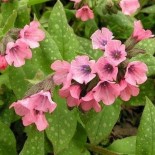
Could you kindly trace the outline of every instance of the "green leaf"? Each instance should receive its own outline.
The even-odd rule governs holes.
[[[28,132],[27,130],[27,135],[28,137],[26,141],[22,150],[19,155],[45,155],[44,146],[44,132],[41,132],[37,131],[36,127],[32,126],[31,125],[28,129],[27,127]]]
[[[3,28],[3,32],[4,34],[8,32],[10,29],[14,27],[14,24],[17,16],[17,12],[15,9],[11,15],[10,15],[5,24]]]
[[[114,36],[115,36],[122,39],[126,39],[131,35],[133,28],[133,23],[134,19],[131,19],[133,18],[127,16],[120,12],[116,13],[118,14],[106,15],[105,14],[104,19],[106,23],[107,23],[111,30],[114,34]]]
[[[150,14],[150,13],[154,14],[155,12],[155,5],[153,5],[148,7],[147,7],[141,10],[141,12]]]
[[[153,100],[155,96],[154,89],[155,91],[155,87],[152,83],[155,81],[152,79],[148,79],[144,84],[140,85],[140,91],[139,95],[135,97],[131,97],[131,98],[128,102],[124,102],[125,105],[136,106],[141,105],[145,105],[145,95],[146,95],[152,100]]]
[[[151,101],[147,98],[146,99],[146,105],[143,112],[141,119],[139,129],[138,127],[138,132],[136,142],[136,155],[154,155],[155,153],[155,118],[155,108]]]
[[[104,106],[101,112],[100,112],[95,115],[91,116],[86,124],[86,129],[89,139],[90,139],[91,143],[96,144],[100,143],[100,142],[108,137],[112,130],[114,126],[118,119],[120,112],[120,101],[118,100],[112,105],[108,106]]]
[[[47,119],[49,123],[49,128],[46,129],[47,136],[52,143],[54,147],[54,151],[56,154],[60,152],[62,150],[67,147],[71,140],[74,135],[74,134],[76,130],[77,118],[77,114],[76,109],[69,111],[66,106],[65,100],[60,98],[58,95],[58,92],[55,92],[53,96],[54,96],[53,100],[57,103],[57,107],[52,116],[49,114],[47,115]]]
[[[62,59],[62,57],[58,47],[57,46],[55,42],[51,36],[48,32],[44,30],[46,32],[46,36],[45,40],[40,43],[40,47],[41,47],[43,54],[44,52],[44,57],[46,57],[47,62],[46,62],[49,66],[50,68],[51,63],[54,63],[52,62],[58,59]]]
[[[152,39],[148,39],[140,41],[136,46],[138,48],[145,50],[147,54],[153,55],[155,52],[155,45],[154,47],[155,43],[155,39],[153,37]]]
[[[15,23],[17,27],[23,28],[24,26],[30,22],[30,10],[27,6],[27,1],[23,0],[22,0],[18,2],[18,7],[17,14],[18,12],[16,23]]]
[[[148,76],[155,75],[155,57],[151,55],[146,53],[147,54],[138,54],[135,58],[134,56],[131,60],[130,58],[130,61],[142,61],[143,62],[147,65],[148,69]]]
[[[49,32],[58,46],[59,49],[63,58],[63,59],[67,60],[71,60],[76,56],[76,52],[79,52],[79,46],[80,46],[78,41],[72,29],[68,24],[65,13],[63,6],[59,0],[58,0],[53,9],[51,12],[51,14],[49,20],[48,32]]]
[[[3,19],[2,20],[1,27],[3,27],[6,22],[13,12],[13,10],[16,10],[18,5],[18,1],[16,0],[12,1],[14,2],[6,3],[2,3],[1,8],[2,15]]]
[[[77,38],[81,45],[79,48],[81,53],[85,54],[96,60],[103,55],[103,52],[100,50],[93,50],[92,48],[92,44],[90,40],[80,37],[77,37]]]
[[[28,5],[35,5],[41,3],[43,3],[49,1],[51,0],[28,0]]]
[[[76,132],[73,138],[66,149],[62,150],[58,155],[82,155],[80,154],[84,155],[83,154],[85,151],[84,145],[85,145],[87,138],[86,132],[85,131],[82,126],[78,124]]]
[[[26,60],[26,64],[23,66],[19,68],[11,67],[9,69],[9,77],[11,86],[15,94],[18,99],[21,99],[27,90],[29,86],[29,83],[27,79],[33,79],[38,71],[39,68],[45,75],[51,73],[50,65],[49,64],[44,55],[44,54],[40,48],[37,48],[33,50],[33,58],[29,60]]]
[[[16,143],[15,138],[13,134],[7,125],[3,124],[0,120],[0,134],[1,132],[0,141],[0,154],[3,155],[9,155],[9,154],[13,155],[17,155],[16,148]]]
[[[108,148],[110,150],[115,152],[124,154],[129,155],[135,155],[136,143],[136,137],[134,136],[130,136],[132,137],[129,137],[117,140],[112,143]]]
[[[1,107],[3,108],[0,108],[0,119],[1,121],[9,126],[10,126],[11,123],[15,121],[17,115],[15,115],[14,110],[9,109],[9,107],[11,104],[12,103],[16,100],[16,98],[11,89],[10,91],[7,87],[3,86],[2,88],[3,94],[2,92],[0,97],[1,99],[4,103],[5,104]]]

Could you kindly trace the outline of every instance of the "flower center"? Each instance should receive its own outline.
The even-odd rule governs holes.
[[[91,73],[91,69],[89,65],[82,65],[81,67],[81,71],[85,74],[87,74]]]
[[[15,53],[19,50],[19,46],[14,46],[16,47],[13,47],[9,50],[12,51],[14,53],[15,51]]]
[[[129,74],[130,73],[132,73],[136,70],[135,69],[134,65],[131,65],[128,69]]]
[[[83,8],[82,11],[87,12],[89,10],[87,8]]]
[[[111,73],[112,73],[114,69],[112,65],[108,63],[104,66],[104,70],[110,74]]]
[[[109,84],[106,80],[105,82],[101,83],[101,87],[105,88],[106,86],[107,88]]]
[[[112,54],[111,54],[113,59],[118,60],[120,59],[122,54],[121,55],[121,51],[113,51]]]
[[[108,43],[107,42],[106,40],[103,40],[101,44],[104,46]]]

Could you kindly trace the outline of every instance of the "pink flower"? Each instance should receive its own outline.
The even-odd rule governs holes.
[[[51,64],[51,70],[52,68],[55,72],[56,71],[53,77],[53,79],[55,83],[55,84],[60,85],[64,83],[66,83],[67,80],[71,79],[69,73],[70,69],[70,65],[67,61],[63,61],[57,60]]]
[[[125,50],[125,45],[120,43],[122,42],[118,40],[112,40],[108,42],[105,48],[105,57],[106,57],[112,62],[116,65],[120,64],[122,62],[126,59],[127,54]]]
[[[47,112],[52,113],[55,109],[57,105],[51,100],[51,96],[50,92],[46,92],[40,91],[40,92],[29,97],[25,99],[21,100],[18,101],[13,103],[10,107],[10,108],[14,107],[16,114],[19,114],[17,115],[22,116],[22,119],[24,126],[27,126],[33,123],[35,123],[37,127],[38,130],[41,131],[46,129],[48,125],[48,123],[45,117],[45,112]]]
[[[125,81],[130,84],[136,86],[137,84],[141,84],[145,82],[147,79],[146,73],[148,70],[148,69],[145,63],[138,61],[132,61],[134,62],[130,62],[127,67],[125,75]]]
[[[20,32],[20,36],[22,40],[32,48],[34,48],[39,47],[39,43],[38,42],[43,40],[45,38],[45,34],[42,30],[38,28],[40,26],[39,22],[35,21],[33,21],[29,24],[31,25],[26,25]]]
[[[88,111],[93,108],[96,112],[100,112],[101,111],[101,107],[99,103],[94,99],[93,93],[91,90],[90,92],[86,94],[87,95],[83,97],[82,96],[80,105],[81,109],[85,110],[83,111]]]
[[[149,30],[144,30],[142,24],[140,20],[139,21],[135,21],[134,24],[134,31],[132,35],[132,36],[135,40],[136,42],[140,42],[139,41],[153,37],[154,35],[151,34],[153,33]]]
[[[7,68],[8,64],[4,56],[2,55],[0,55],[0,70],[5,70]]]
[[[121,80],[120,85],[121,92],[120,93],[120,98],[124,101],[130,101],[128,100],[132,97],[130,96],[137,96],[139,93],[139,88],[136,86],[131,85],[126,82],[125,80]]]
[[[110,61],[106,58],[104,57],[100,57],[97,62],[95,66],[95,69],[98,74],[100,79],[104,81],[109,80],[111,81],[116,80],[118,71],[118,68]]]
[[[26,44],[22,41],[19,39],[14,43],[15,42],[9,42],[7,45],[6,50],[6,54],[5,58],[8,64],[10,65],[14,65],[16,67],[20,67],[25,64],[25,59],[31,59],[32,57],[32,53],[27,44]]]
[[[111,31],[110,30],[106,28],[102,28],[101,30],[98,30],[93,33],[91,37],[92,41],[93,49],[99,49],[104,50],[107,43],[109,41],[113,39],[113,35]]]
[[[122,12],[126,15],[131,15],[136,12],[136,11],[140,6],[140,4],[138,0],[121,0],[120,2],[120,6],[122,10]]]
[[[86,21],[90,19],[93,19],[94,18],[94,14],[93,11],[89,8],[90,7],[86,5],[76,11],[76,18],[80,18],[82,21]]]
[[[113,82],[105,81],[101,81],[96,85],[98,86],[94,87],[92,91],[94,92],[94,97],[97,102],[100,102],[102,99],[102,101],[105,105],[109,105],[113,103],[114,103],[115,99],[119,96],[120,92],[120,88],[119,85]]]
[[[66,86],[66,85],[59,90],[59,95],[62,97],[67,99],[67,105],[70,107],[79,106],[80,102],[80,94],[82,90],[81,89],[80,85],[76,85]]]
[[[85,83],[86,84],[92,80],[96,75],[94,69],[95,62],[94,60],[90,60],[89,62],[89,57],[87,56],[77,56],[71,63],[71,69],[72,79],[73,79],[79,83],[81,84]]]

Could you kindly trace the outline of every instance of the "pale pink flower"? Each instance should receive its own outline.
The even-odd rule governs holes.
[[[117,67],[113,64],[114,63],[108,60],[108,59],[104,57],[100,57],[96,63],[95,68],[96,71],[99,76],[100,79],[106,81],[106,80],[110,80],[111,81],[116,80],[118,71],[118,67]]]
[[[66,85],[59,90],[59,95],[64,98],[66,98],[67,102],[67,105],[70,107],[79,106],[80,102],[80,94],[82,90],[81,89],[80,85],[74,85],[68,86]]]
[[[125,75],[125,81],[130,84],[136,86],[137,84],[141,84],[145,82],[147,80],[147,76],[146,74],[148,70],[148,69],[145,63],[138,61],[132,61],[134,62],[130,62],[127,67]]]
[[[113,33],[108,29],[103,27],[101,30],[97,30],[93,33],[91,37],[92,41],[93,49],[99,49],[104,50],[106,45],[108,42],[109,41],[113,39]]]
[[[17,115],[22,116],[23,125],[26,126],[31,125],[29,124],[35,123],[37,127],[38,130],[41,131],[46,129],[48,125],[48,123],[45,117],[45,113],[47,112],[52,113],[55,109],[57,105],[56,103],[51,100],[51,96],[50,92],[46,92],[40,91],[40,92],[29,97],[25,99],[21,100],[18,101],[13,103],[10,107],[10,108],[14,107],[16,114],[19,114]]]
[[[9,42],[7,45],[6,49],[6,53],[5,58],[8,64],[10,65],[14,65],[16,67],[20,67],[25,64],[25,59],[31,59],[32,57],[32,53],[27,44],[22,41],[19,38],[15,43],[13,42]]]
[[[138,86],[134,86],[128,83],[124,80],[121,80],[120,85],[121,92],[120,93],[120,98],[124,101],[129,101],[132,95],[133,96],[137,96],[139,94],[139,90]]]
[[[76,18],[80,18],[82,21],[86,21],[90,19],[93,19],[94,18],[94,14],[93,11],[89,8],[90,7],[86,5],[76,11]]]
[[[140,42],[139,41],[153,37],[154,35],[151,34],[153,33],[149,30],[145,30],[142,25],[141,21],[139,20],[140,21],[135,21],[134,24],[134,30],[132,36],[135,40],[136,42]]]
[[[34,48],[39,47],[39,43],[38,42],[43,40],[45,37],[45,33],[40,29],[39,28],[40,25],[38,21],[33,21],[29,24],[31,25],[26,25],[20,32],[20,36],[22,40],[32,48]]]
[[[126,15],[131,15],[135,13],[140,6],[140,4],[138,0],[121,0],[120,2],[120,6],[122,10],[122,12]]]
[[[115,100],[120,94],[120,89],[119,85],[113,82],[105,81],[101,81],[96,85],[98,86],[94,87],[92,91],[93,91],[95,100],[98,102],[100,102],[102,99],[102,101],[105,105],[109,105],[115,102]]]
[[[0,56],[0,70],[5,70],[7,68],[8,64],[5,58],[5,56],[1,55]]]
[[[120,43],[122,42],[118,40],[112,40],[108,42],[105,48],[105,51],[104,56],[106,57],[112,62],[116,65],[120,64],[122,62],[126,59],[127,54],[125,50],[125,45]]]
[[[80,106],[82,110],[87,111],[88,111],[93,108],[96,112],[100,112],[101,111],[101,107],[99,103],[94,99],[93,92],[91,91],[87,93],[86,96],[82,97],[81,100]]]
[[[96,75],[94,69],[95,61],[93,60],[89,60],[89,57],[87,56],[77,56],[71,63],[71,71],[70,71],[72,75],[72,79],[73,79],[79,83],[81,84],[85,83],[86,84],[92,80]]]
[[[71,80],[70,76],[69,71],[70,73],[70,64],[66,61],[57,60],[51,64],[51,69],[52,69],[57,72],[54,73],[53,79],[56,85],[60,85],[67,82],[70,78]]]

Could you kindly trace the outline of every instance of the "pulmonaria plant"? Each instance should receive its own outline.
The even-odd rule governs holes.
[[[112,105],[119,96],[123,101],[127,101],[133,96],[137,96],[139,93],[139,85],[145,82],[147,79],[146,72],[147,74],[148,69],[145,63],[137,61],[130,62],[129,57],[130,59],[130,54],[126,48],[125,44],[122,44],[121,41],[113,39],[113,35],[111,31],[106,28],[102,28],[101,30],[97,30],[91,37],[94,50],[98,48],[103,51],[103,55],[97,61],[93,60],[89,60],[89,56],[77,56],[74,61],[73,59],[70,64],[66,61],[62,61],[56,60],[51,66],[52,69],[56,71],[53,78],[56,85],[62,85],[62,87],[59,91],[59,95],[67,100],[67,104],[70,108],[75,106],[80,108],[84,111],[88,111],[93,108],[98,113],[101,109],[100,100],[106,105]]]
[[[10,108],[14,108],[17,115],[22,116],[23,125],[26,126],[30,125],[31,124],[35,123],[36,126],[39,131],[43,131],[44,130],[48,127],[48,123],[45,117],[45,113],[50,112],[48,113],[52,113],[55,109],[57,105],[56,103],[51,100],[51,93],[49,91],[45,92],[44,91],[40,91],[39,93],[32,95],[26,98],[13,103],[10,107]]]
[[[126,15],[130,15],[134,14],[137,10],[139,7],[140,9],[140,5],[139,0],[121,0],[120,2],[120,6],[122,10],[122,12]]]
[[[76,11],[76,18],[80,18],[82,21],[86,21],[90,19],[93,19],[94,18],[94,14],[92,10],[90,9],[88,5],[85,5],[83,6],[79,9]]]
[[[33,21],[29,24],[31,25],[26,25],[26,26],[18,32],[20,33],[15,35],[17,35],[16,38],[17,38],[16,40],[12,38],[11,37],[12,41],[8,41],[6,45],[6,51],[4,52],[5,54],[4,56],[6,61],[10,66],[19,67],[23,66],[25,63],[25,59],[31,59],[32,57],[31,47],[32,48],[40,47],[39,46],[39,42],[43,40],[45,37],[45,33],[40,29],[39,28],[40,25],[39,22],[35,21]],[[3,63],[1,60],[0,65],[4,64],[4,60]]]

